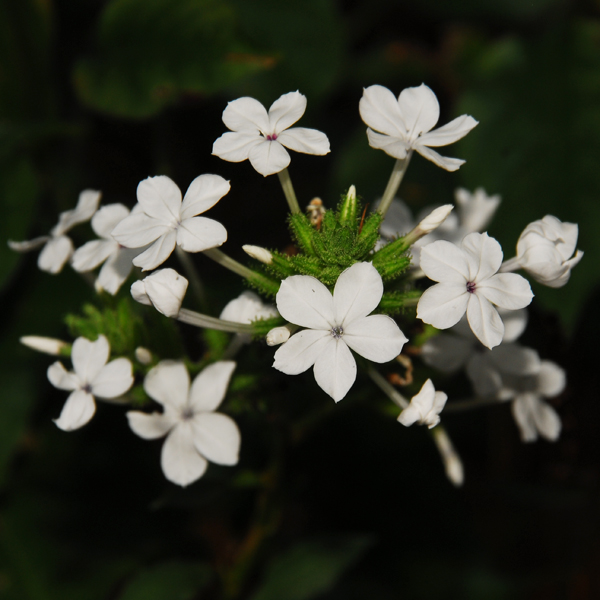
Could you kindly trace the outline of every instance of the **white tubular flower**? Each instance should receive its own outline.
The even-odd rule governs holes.
[[[120,222],[130,215],[130,210],[122,204],[116,203],[101,207],[93,217],[91,223],[92,228],[100,239],[88,242],[75,251],[72,258],[72,267],[79,272],[88,272],[103,263],[96,281],[96,288],[99,292],[103,290],[114,296],[130,274],[133,267],[132,260],[143,250],[126,248],[122,246],[112,237],[111,232]]]
[[[225,320],[241,323],[250,323],[255,320],[260,319],[267,319],[279,316],[277,309],[272,305],[265,305],[262,301],[255,293],[249,291],[245,291],[237,298],[231,301],[226,305],[221,313],[219,318]]]
[[[466,234],[472,232],[481,232],[485,230],[495,213],[501,201],[500,195],[488,196],[483,188],[479,187],[472,193],[462,187],[455,190],[455,198],[460,221],[460,225]]]
[[[414,87],[403,90],[397,100],[389,89],[379,85],[374,85],[364,89],[359,105],[359,109],[362,120],[368,125],[367,133],[370,146],[379,149],[398,159],[404,159],[410,150],[415,150],[425,158],[448,171],[456,171],[465,161],[460,159],[444,157],[430,148],[444,146],[459,140],[479,123],[469,115],[462,115],[446,125],[435,130],[431,131],[438,121],[440,113],[438,100],[430,88],[423,84],[418,87]]]
[[[355,264],[343,272],[336,282],[333,294],[318,280],[309,276],[291,276],[284,280],[276,297],[277,308],[282,316],[290,322],[308,328],[295,334],[275,352],[273,367],[289,375],[299,374],[314,365],[314,374],[317,384],[337,402],[345,396],[355,381],[357,367],[350,349],[369,360],[380,363],[392,360],[400,353],[407,339],[393,319],[385,315],[368,315],[379,305],[383,292],[382,278],[372,264],[363,262]]]
[[[166,316],[174,318],[178,316],[188,285],[188,280],[174,270],[169,268],[165,268],[157,271],[148,276],[143,280],[134,282],[131,287],[131,293],[133,298],[140,303],[153,306],[160,312]]]
[[[439,415],[447,402],[447,395],[442,392],[436,391],[430,378],[426,380],[418,394],[411,399],[409,406],[402,411],[398,418],[399,422],[407,427],[417,422],[423,425],[427,425],[429,430],[439,424],[440,420]]]
[[[299,152],[316,155],[324,155],[330,152],[329,140],[325,134],[316,130],[296,127],[289,129],[304,114],[307,102],[305,96],[296,91],[285,94],[273,103],[268,112],[261,103],[251,97],[243,97],[228,103],[223,113],[223,122],[231,131],[224,134],[214,142],[212,154],[231,162],[239,162],[249,159],[255,170],[265,176],[280,172],[290,164],[290,156],[285,148]]]
[[[44,246],[38,257],[38,267],[42,270],[55,275],[60,272],[73,253],[74,249],[72,240],[65,234],[76,225],[88,221],[94,214],[98,208],[101,196],[101,192],[93,190],[83,190],[80,195],[75,209],[60,213],[58,223],[51,231],[49,236],[42,236],[30,241],[19,242],[9,241],[8,244],[11,249],[18,252],[27,252]]]
[[[133,264],[145,271],[155,269],[168,258],[177,245],[186,252],[198,252],[220,246],[227,240],[227,232],[223,225],[209,218],[196,216],[213,207],[230,189],[229,182],[217,175],[206,174],[193,179],[182,201],[181,191],[171,179],[165,176],[150,177],[140,182],[137,189],[137,199],[143,211],[133,212],[118,224],[111,232],[113,238],[119,243],[128,248],[140,248],[151,244],[147,249],[133,259]]]
[[[195,379],[190,387],[190,378],[187,370],[183,364],[175,361],[162,361],[148,373],[144,381],[144,388],[150,397],[163,406],[163,412],[145,413],[131,410],[127,413],[128,423],[135,434],[145,439],[154,439],[167,436],[162,448],[161,465],[166,478],[177,485],[186,486],[200,478],[206,470],[209,461],[221,465],[235,465],[238,461],[240,442],[240,433],[236,424],[231,418],[223,414],[214,412],[223,400],[236,363],[231,361],[219,361],[205,368]]]
[[[59,428],[65,431],[75,430],[86,424],[96,412],[95,397],[107,400],[116,398],[129,390],[133,383],[132,368],[131,362],[125,358],[118,358],[107,364],[110,352],[110,346],[105,336],[100,335],[95,342],[82,337],[76,339],[73,344],[71,358],[75,372],[67,372],[61,362],[56,362],[49,367],[47,373],[48,379],[55,387],[72,392],[66,402],[59,418],[54,421]]]
[[[438,283],[425,291],[419,300],[417,308],[417,317],[439,329],[446,329],[456,324],[466,312],[469,324],[478,339],[488,348],[496,346],[502,341],[504,326],[495,306],[511,310],[523,308],[529,304],[533,297],[529,283],[524,278],[512,273],[496,274],[502,263],[502,249],[497,241],[486,234],[472,233],[464,238],[459,247],[447,241],[436,241],[422,248],[420,260],[420,267],[428,277]]]
[[[571,223],[563,223],[554,216],[547,215],[543,219],[530,223],[520,235],[517,245],[517,255],[515,262],[541,284],[554,288],[558,288],[564,286],[570,278],[571,270],[583,257],[583,251],[575,251],[578,235],[578,225]]]
[[[24,345],[34,350],[47,354],[55,356],[59,356],[64,349],[68,348],[71,344],[59,339],[40,336],[24,336],[20,338],[20,342]]]

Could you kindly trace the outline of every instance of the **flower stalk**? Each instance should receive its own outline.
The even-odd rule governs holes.
[[[402,181],[413,153],[411,149],[404,159],[397,159],[389,179],[381,201],[377,210],[382,216],[385,216],[397,192]]]
[[[282,171],[278,172],[278,177],[280,182],[289,207],[292,214],[298,214],[301,212],[295,193],[291,180],[288,169],[284,168]]]

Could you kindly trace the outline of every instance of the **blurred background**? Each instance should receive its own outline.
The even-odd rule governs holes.
[[[599,423],[600,241],[600,7],[597,0],[421,0],[417,2],[379,0],[0,0],[0,497],[0,598],[15,600],[176,600],[247,598],[255,600],[478,599],[581,600],[600,598]],[[16,255],[5,243],[46,234],[85,187],[102,190],[104,203],[134,204],[137,182],[151,175],[169,174],[184,191],[196,175],[213,172],[231,180],[232,190],[210,213],[228,227],[227,253],[243,261],[242,243],[282,248],[290,242],[285,224],[287,208],[276,177],[261,178],[248,163],[227,163],[211,156],[212,142],[226,130],[220,118],[227,101],[249,94],[268,106],[282,94],[297,89],[309,98],[301,125],[326,132],[333,152],[324,158],[293,154],[290,172],[301,206],[317,195],[331,208],[351,183],[367,203],[383,193],[394,159],[369,148],[357,108],[363,87],[380,83],[395,92],[425,82],[440,98],[442,124],[466,112],[480,121],[479,127],[445,153],[468,161],[452,175],[415,155],[401,188],[402,197],[414,208],[451,202],[455,187],[483,188],[504,198],[490,230],[510,257],[524,225],[549,213],[580,225],[579,247],[586,253],[566,287],[556,290],[537,287],[524,342],[568,370],[569,387],[554,403],[564,423],[557,443],[522,444],[507,405],[446,417],[446,426],[465,464],[466,484],[457,490],[446,480],[437,452],[424,428],[401,429],[394,418],[369,408],[371,397],[381,395],[360,379],[354,397],[333,408],[308,374],[300,381],[271,372],[272,350],[260,345],[241,355],[229,403],[237,413],[243,439],[241,464],[233,470],[211,466],[205,478],[184,490],[166,482],[159,468],[160,445],[133,437],[119,408],[103,405],[89,426],[67,435],[53,425],[66,396],[50,387],[44,372],[52,360],[18,345],[20,335],[35,334],[70,339],[63,319],[92,297],[84,282],[68,267],[59,277],[38,271],[35,255]],[[216,313],[244,288],[198,257]],[[318,424],[304,422],[306,407],[332,409]],[[92,235],[88,225],[72,232],[78,246]],[[465,382],[449,383],[449,393],[466,394]]]

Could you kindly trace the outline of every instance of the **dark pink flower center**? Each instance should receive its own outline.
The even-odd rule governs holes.
[[[473,282],[467,282],[466,286],[467,292],[472,293],[474,293],[476,290],[476,284]]]
[[[269,141],[273,141],[277,139],[277,134],[273,133],[275,134],[267,135],[266,138]]]

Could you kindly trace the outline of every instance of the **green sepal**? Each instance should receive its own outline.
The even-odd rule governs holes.
[[[405,253],[408,249],[410,247],[404,237],[400,237],[389,243],[373,254],[373,263],[383,264],[389,260],[396,258]]]
[[[389,292],[384,292],[381,300],[378,306],[378,312],[379,312],[389,315],[397,314],[403,312],[406,308],[413,307],[415,300],[421,296],[422,292],[419,290],[412,290],[405,292],[399,292],[395,291]]]
[[[373,264],[378,271],[384,281],[391,281],[402,275],[409,267],[411,263],[411,258],[407,255],[402,255],[400,256],[389,260],[383,263],[373,260]]]
[[[246,280],[251,287],[261,292],[269,297],[275,297],[279,289],[281,282],[270,278],[256,271],[250,276],[246,277]]]
[[[323,283],[328,286],[334,285],[344,268],[337,265],[327,265],[315,258],[298,255],[292,258],[299,274],[312,276],[318,279]]]
[[[379,213],[373,212],[366,217],[359,232],[357,241],[359,245],[367,247],[367,251],[371,251],[379,238],[379,231],[383,218]]]
[[[299,213],[301,214],[291,214],[289,217],[289,224],[292,235],[300,250],[304,253],[310,256],[314,256],[315,254],[313,246],[313,237],[317,232],[306,215]]]
[[[253,339],[260,339],[265,337],[271,329],[284,325],[288,322],[280,316],[278,317],[274,317],[267,319],[258,319],[251,322],[253,330],[252,335]]]
[[[338,220],[340,225],[349,227],[355,232],[357,228],[357,220],[358,200],[355,192],[351,195],[347,192],[342,198],[341,202],[338,209]]]

